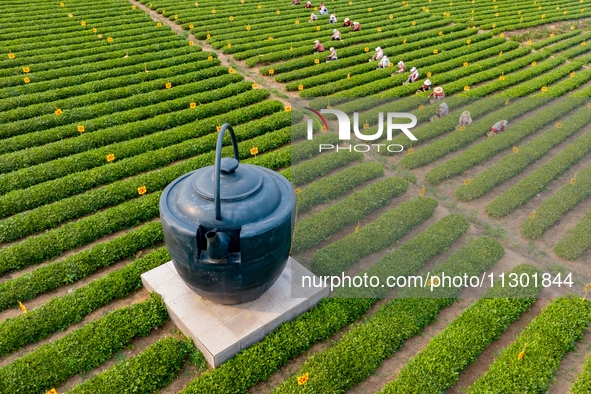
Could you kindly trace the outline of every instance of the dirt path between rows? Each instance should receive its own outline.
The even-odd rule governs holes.
[[[192,41],[206,51],[215,53],[221,62],[221,66],[231,67],[235,69],[238,73],[244,76],[245,80],[256,83],[261,87],[269,91],[272,99],[280,101],[285,105],[290,105],[289,97],[298,97],[297,92],[286,92],[280,84],[275,83],[272,77],[263,77],[258,71],[259,67],[248,68],[243,61],[238,61],[228,56],[221,51],[215,49],[206,41],[197,39],[194,35],[184,29],[179,25],[146,6],[134,0],[127,0],[132,4],[139,8],[149,15],[154,21],[159,22],[171,28],[172,31],[183,37],[187,34],[187,40]],[[281,91],[281,95],[277,94]]]

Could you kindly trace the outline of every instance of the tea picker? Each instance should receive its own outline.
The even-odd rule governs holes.
[[[405,84],[412,83],[417,81],[419,77],[419,73],[415,66],[411,68],[411,73],[407,79],[404,83]]]
[[[320,52],[324,52],[325,50],[324,46],[318,41],[320,40],[315,40],[314,42],[315,44],[313,48],[315,54]]]
[[[331,36],[331,40],[336,40],[340,41],[341,39],[341,34],[337,29],[333,29],[333,35]]]
[[[382,48],[378,46],[378,47],[375,48],[375,54],[371,57],[370,62],[373,61],[377,61],[381,60],[384,56],[384,53]]]
[[[448,105],[444,102],[440,104],[440,105],[436,111],[435,115],[430,118],[430,121],[435,121],[433,120],[439,119],[449,114],[449,109]]]
[[[469,111],[463,111],[461,115],[460,116],[458,124],[455,129],[459,129],[460,127],[464,127],[469,126],[472,122],[472,120],[471,115]]]
[[[487,132],[487,136],[490,138],[504,131],[508,124],[508,120],[502,120],[498,122],[497,122],[491,127],[489,132]]]
[[[431,86],[431,81],[428,79],[426,79],[423,83],[423,85],[415,92],[418,93],[425,92],[429,90],[430,90]]]

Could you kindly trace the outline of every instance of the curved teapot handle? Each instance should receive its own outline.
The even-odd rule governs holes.
[[[221,220],[221,200],[220,191],[221,165],[223,141],[224,135],[226,130],[229,130],[233,146],[235,160],[238,162],[231,170],[233,172],[238,167],[239,159],[238,145],[234,131],[229,123],[223,124],[219,133],[216,148],[214,183],[214,187],[215,193],[214,198],[215,206],[216,220]]]

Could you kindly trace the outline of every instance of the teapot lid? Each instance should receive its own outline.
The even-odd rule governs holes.
[[[221,202],[231,202],[243,200],[252,196],[259,192],[263,186],[263,178],[260,171],[251,166],[239,166],[239,162],[234,158],[222,158],[220,166],[220,198]],[[206,167],[196,175],[192,183],[192,187],[195,194],[203,199],[210,201],[215,201],[215,166]]]

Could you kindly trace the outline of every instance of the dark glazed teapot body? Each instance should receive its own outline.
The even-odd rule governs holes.
[[[295,223],[296,197],[291,183],[280,174],[259,166],[240,164],[235,136],[231,126],[225,124],[220,131],[217,144],[215,165],[199,169],[180,177],[167,186],[160,199],[160,214],[166,243],[177,271],[186,284],[196,293],[209,300],[223,304],[239,304],[257,299],[272,286],[283,270],[289,256]],[[221,158],[222,139],[226,130],[230,131],[234,148],[234,159]]]

